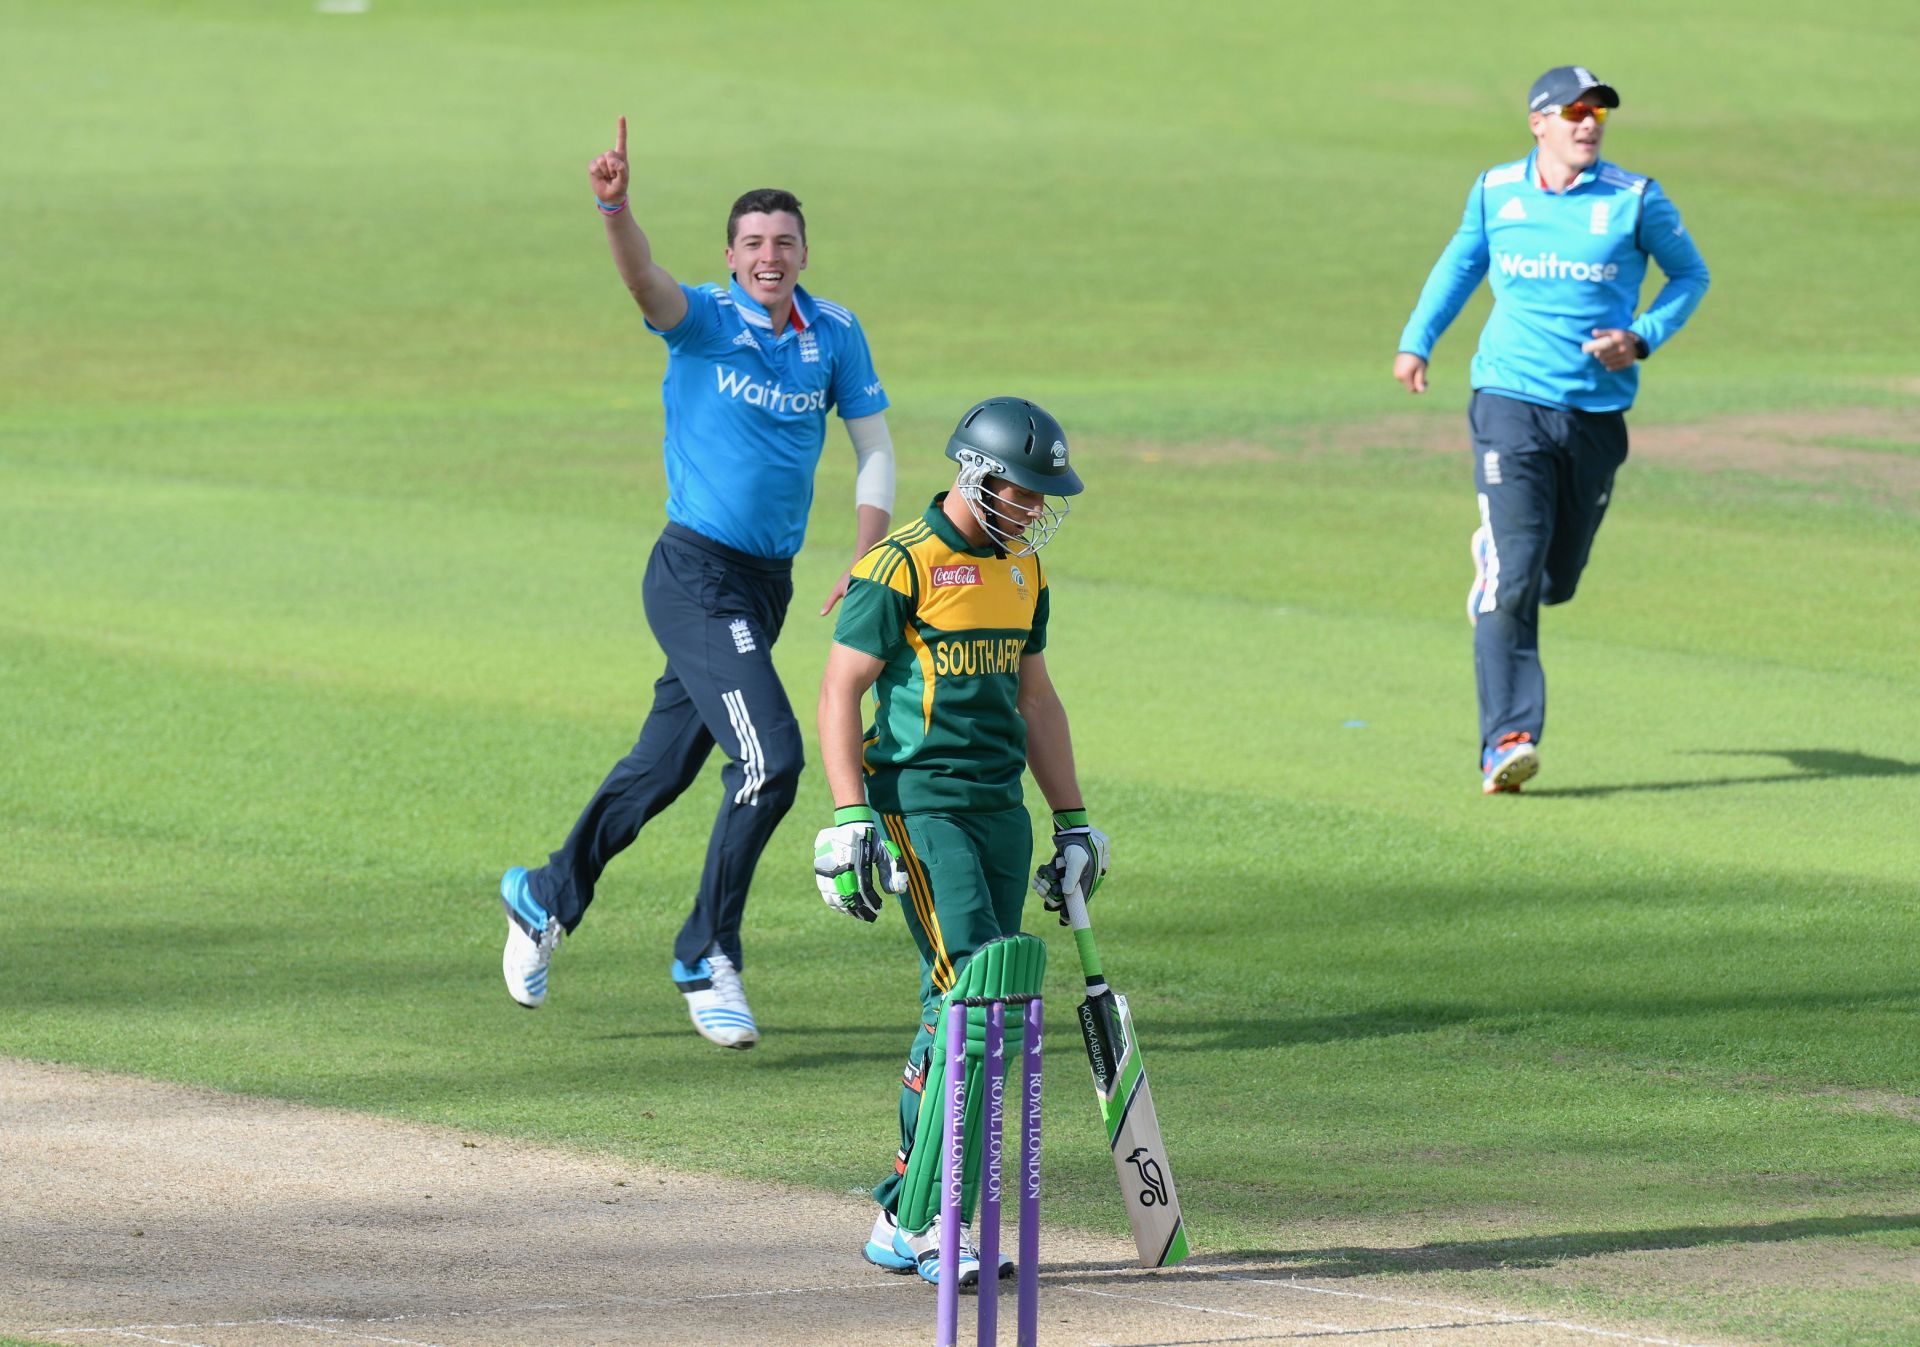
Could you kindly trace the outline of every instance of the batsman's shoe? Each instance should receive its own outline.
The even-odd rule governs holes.
[[[893,1251],[898,1255],[912,1259],[914,1266],[921,1278],[931,1284],[938,1284],[940,1269],[941,1237],[943,1223],[937,1215],[926,1231],[916,1234],[895,1228]],[[958,1251],[958,1285],[961,1290],[976,1288],[979,1276],[978,1252],[963,1228],[959,1233],[960,1243]]]
[[[916,1258],[896,1251],[895,1244],[898,1223],[893,1213],[882,1209],[877,1216],[871,1233],[863,1251],[864,1260],[888,1272],[903,1274],[913,1272],[916,1267]]]
[[[1470,549],[1475,570],[1474,579],[1467,598],[1467,614],[1470,626],[1476,626],[1482,603],[1487,591],[1489,566],[1492,554],[1492,539],[1490,529],[1484,524],[1476,529],[1470,540]]]
[[[998,1257],[1000,1279],[1004,1280],[1016,1277],[1017,1267],[1015,1259],[1004,1247]],[[966,1233],[966,1244],[962,1247],[974,1249],[977,1256],[977,1246],[970,1227]]]
[[[704,1037],[722,1047],[749,1050],[759,1039],[757,1027],[745,997],[739,974],[729,957],[713,948],[707,956],[694,965],[688,966],[676,959],[672,967],[672,979],[685,997],[693,1024]]]
[[[1539,768],[1539,755],[1528,733],[1520,732],[1504,735],[1496,745],[1483,753],[1483,794],[1506,793],[1519,793],[1522,784],[1536,775]]]
[[[500,886],[501,899],[507,911],[508,927],[502,962],[503,975],[510,996],[524,1008],[538,1008],[545,1000],[551,956],[565,935],[564,928],[541,907],[531,894],[525,867],[513,867],[503,875]]]

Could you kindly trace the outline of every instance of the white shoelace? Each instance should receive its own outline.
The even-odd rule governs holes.
[[[747,1009],[740,976],[728,957],[716,951],[709,954],[708,960],[711,979],[716,994],[730,1006],[736,1006],[744,1013]]]

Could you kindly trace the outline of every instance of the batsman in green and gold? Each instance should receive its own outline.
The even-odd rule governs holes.
[[[1046,646],[1047,594],[1039,560],[971,545],[942,511],[944,492],[918,520],[892,534],[856,564],[834,640],[884,661],[875,686],[876,720],[862,740],[867,800],[906,862],[908,923],[925,962],[926,992],[951,989],[956,953],[1018,929],[1031,854],[1031,824],[1021,796],[1028,733],[1018,708],[1022,663]]]
[[[946,448],[959,467],[952,490],[936,495],[922,516],[895,531],[857,562],[840,612],[821,690],[819,727],[823,763],[836,808],[834,822],[816,841],[816,878],[827,905],[871,923],[894,892],[919,956],[918,1011],[899,1102],[900,1149],[873,1194],[881,1207],[864,1254],[875,1265],[936,1280],[943,1232],[936,1217],[940,1086],[947,1070],[940,1016],[952,997],[1039,993],[1045,970],[1045,943],[1019,929],[1032,874],[1033,827],[1023,799],[1023,774],[1029,770],[1055,815],[1057,838],[1090,835],[1074,766],[1066,713],[1045,666],[1051,598],[1038,550],[1055,534],[1081,484],[1069,461],[1065,433],[1045,410],[1020,398],[993,398],[963,415]],[[983,1273],[967,1231],[958,1231],[961,1285],[1014,1271],[1011,1258]],[[967,1074],[976,1074],[982,1035],[970,1023]],[[963,1209],[970,1214],[978,1184],[971,1155]],[[875,706],[871,723],[861,713],[869,690]],[[1014,1054],[1018,1036],[1010,1026],[1006,1051]]]

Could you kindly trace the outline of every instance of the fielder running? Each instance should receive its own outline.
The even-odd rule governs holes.
[[[937,1219],[938,1089],[947,1064],[935,1030],[946,996],[1038,993],[1044,973],[1045,943],[1018,932],[1030,877],[1033,828],[1022,797],[1022,771],[1029,768],[1053,812],[1057,863],[1071,856],[1075,882],[1090,864],[1106,872],[1108,839],[1089,827],[1076,775],[1067,718],[1044,661],[1051,597],[1037,552],[1056,530],[1066,509],[1047,500],[1081,492],[1062,429],[1046,411],[1018,398],[995,398],[972,407],[952,434],[946,452],[960,464],[954,487],[856,563],[823,677],[819,707],[820,753],[837,810],[816,842],[816,879],[827,905],[871,923],[880,912],[883,891],[906,894],[901,910],[920,955],[920,1014],[900,1098],[901,1143],[892,1170],[872,1192],[881,1206],[864,1253],[870,1263],[936,1281],[942,1232]],[[959,1277],[963,1287],[978,1282],[978,1254],[962,1230]],[[869,687],[877,693],[876,723],[863,734],[860,704]],[[969,1154],[966,1210],[977,1192],[977,1154]],[[1007,1059],[1017,1057],[1018,1025],[1008,1026]],[[1014,1275],[1013,1259],[1003,1258],[998,1275]]]
[[[888,403],[854,314],[798,287],[809,253],[800,202],[784,190],[752,191],[735,201],[727,224],[728,285],[681,286],[655,259],[630,210],[626,119],[621,117],[615,147],[590,165],[590,178],[618,274],[668,353],[663,383],[668,522],[647,563],[642,592],[647,621],[667,658],[637,743],[594,793],[562,846],[539,869],[510,868],[500,883],[509,921],[502,966],[509,993],[522,1007],[537,1008],[545,999],[550,957],[561,938],[579,925],[608,862],[634,841],[643,825],[690,786],[716,743],[729,758],[698,892],[676,941],[671,973],[698,1032],[721,1047],[750,1048],[760,1037],[741,985],[741,921],[750,882],[764,846],[793,801],[803,762],[801,731],[770,657],[792,597],[791,558],[801,549],[830,408],[844,419],[857,456],[857,558],[888,532],[894,487],[893,453],[884,415]],[[819,611],[826,615],[845,593],[850,573],[841,578]]]
[[[1708,268],[1659,183],[1600,159],[1602,138],[1619,94],[1582,66],[1562,66],[1542,74],[1528,93],[1528,123],[1537,145],[1525,159],[1490,168],[1474,181],[1458,231],[1435,264],[1401,337],[1393,374],[1412,394],[1425,392],[1428,354],[1484,276],[1490,278],[1494,303],[1471,366],[1470,421],[1480,520],[1470,542],[1476,573],[1468,600],[1479,703],[1483,793],[1516,793],[1538,770],[1547,699],[1538,650],[1538,609],[1572,599],[1629,447],[1624,414],[1634,401],[1642,361],[1678,333],[1708,289]],[[1634,316],[1650,257],[1668,278],[1650,307]]]

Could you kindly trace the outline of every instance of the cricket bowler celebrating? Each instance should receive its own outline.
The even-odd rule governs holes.
[[[844,418],[857,455],[857,558],[888,532],[894,487],[893,452],[883,413],[888,403],[854,314],[798,287],[809,253],[800,201],[774,188],[751,192],[736,200],[727,225],[728,286],[683,286],[658,264],[629,207],[626,118],[621,117],[615,148],[590,164],[590,180],[618,274],[668,353],[663,383],[668,522],[647,564],[641,593],[648,623],[667,658],[637,743],[594,793],[562,846],[538,870],[508,869],[500,885],[509,920],[502,968],[510,995],[524,1007],[543,1003],[553,948],[580,923],[606,865],[692,783],[716,743],[729,758],[698,892],[675,944],[672,971],[698,1033],[726,1048],[750,1048],[760,1037],[740,982],[742,915],[756,861],[794,799],[803,760],[801,732],[770,657],[792,596],[791,559],[801,549],[830,408]],[[823,616],[844,594],[850,571],[826,598]]]
[[[1474,180],[1459,228],[1434,267],[1400,339],[1393,375],[1413,394],[1425,392],[1428,353],[1485,276],[1495,299],[1471,367],[1470,421],[1480,520],[1470,541],[1476,574],[1469,595],[1479,709],[1483,793],[1516,793],[1538,770],[1547,699],[1538,649],[1538,608],[1572,599],[1629,447],[1624,414],[1634,401],[1642,362],[1678,333],[1708,289],[1709,270],[1660,184],[1599,157],[1609,114],[1621,105],[1618,93],[1583,66],[1547,70],[1530,89],[1527,116],[1536,147],[1525,159],[1490,168]],[[1650,257],[1668,278],[1649,308],[1635,316]]]
[[[1037,552],[1059,527],[1068,497],[1082,491],[1058,421],[1030,401],[1002,396],[979,403],[963,416],[945,451],[960,464],[953,489],[936,496],[922,517],[896,530],[855,564],[823,677],[819,706],[820,753],[837,810],[816,841],[815,876],[827,905],[871,923],[881,910],[883,890],[905,895],[901,909],[920,956],[920,1020],[911,1046],[900,1103],[901,1145],[892,1170],[873,1192],[881,1208],[864,1253],[870,1263],[937,1282],[940,1244],[951,1234],[960,1241],[960,1282],[977,1283],[979,1258],[966,1232],[942,1232],[937,1219],[938,1085],[947,1065],[934,1030],[947,996],[1039,993],[1044,973],[1045,944],[1019,931],[1032,860],[1032,824],[1023,802],[1021,773],[1029,767],[1054,815],[1056,853],[1073,857],[1076,883],[1090,865],[1105,874],[1108,839],[1089,826],[1076,776],[1067,718],[1044,662],[1051,597]],[[874,727],[863,734],[861,700],[872,687],[877,703]],[[968,1174],[966,1209],[971,1210],[978,1174]],[[1008,1028],[1007,1057],[1017,1055],[1015,1025]],[[1012,1276],[1015,1264],[1006,1257],[997,1273]]]

